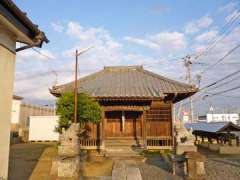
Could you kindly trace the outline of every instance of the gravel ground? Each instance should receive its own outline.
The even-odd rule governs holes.
[[[240,180],[240,155],[220,155],[216,153],[207,151],[208,150],[201,151],[206,157],[207,159],[205,164],[206,176],[206,180]],[[167,162],[166,162],[163,157],[157,156],[153,156],[149,158],[144,162],[146,163],[138,163],[138,165],[140,169],[143,180],[171,180],[184,179],[181,177],[173,176],[171,173],[171,165]]]
[[[20,144],[11,146],[10,157],[9,180],[22,180],[29,179],[32,173],[34,168],[36,167],[40,157],[44,150],[50,146],[50,144]],[[240,155],[230,156],[222,155],[204,150],[200,149],[202,154],[203,154],[208,158],[205,164],[206,174],[206,180],[240,180]],[[171,172],[171,166],[167,160],[163,157],[158,154],[147,157],[145,162],[137,161],[136,159],[137,166],[140,170],[141,174],[143,180],[179,180],[184,179],[177,176],[173,176]],[[93,163],[92,170],[96,173],[96,167],[101,167],[101,172],[103,167],[103,166],[97,163]],[[106,180],[110,179],[109,174],[107,174],[107,177],[87,178],[86,179],[96,179]],[[102,172],[102,177],[106,174]],[[98,174],[92,175],[93,176],[100,175]],[[87,173],[91,174],[91,171]],[[110,162],[106,164],[111,164]],[[111,167],[111,165],[108,166]]]
[[[149,165],[144,163],[139,163],[139,166],[138,166],[140,170],[142,177],[143,180],[181,180],[182,178],[175,176],[174,176],[170,173],[160,168],[153,165]]]
[[[44,144],[38,143],[34,144],[30,143],[25,143],[27,144],[19,144],[11,145],[10,148],[9,170],[9,180],[28,180],[31,175],[40,157],[44,150],[45,149],[50,145],[48,144]]]
[[[207,150],[209,149],[203,148],[198,148],[199,151],[207,157],[207,160],[205,164],[206,175],[206,179],[209,180],[240,180],[240,155],[221,155],[216,152],[212,151]]]
[[[182,178],[175,176],[172,175],[171,165],[167,162],[165,161],[163,157],[158,154],[150,157],[147,157],[146,161],[143,163],[144,162],[139,162],[138,164],[142,177],[143,180],[181,180]]]
[[[239,180],[240,178],[240,164],[238,165],[234,163],[229,162],[227,162],[231,160],[227,159],[227,161],[224,161],[224,158],[215,158],[213,159],[207,159],[206,164],[205,162],[206,174],[207,174],[206,179],[209,180]],[[234,161],[236,161],[235,159]]]

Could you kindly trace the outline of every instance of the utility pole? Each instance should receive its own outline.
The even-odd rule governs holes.
[[[89,50],[90,49],[94,47],[92,46],[85,49],[83,49],[80,51],[76,50],[75,55],[75,75],[74,90],[74,123],[77,123],[77,117],[78,101],[78,89],[77,85],[78,75],[78,57],[82,54]]]
[[[51,72],[55,75],[55,81],[53,83],[54,86],[56,86],[58,82],[58,76],[57,71],[52,70],[54,71]]]
[[[74,93],[74,123],[77,123],[77,110],[78,106],[77,108],[78,100],[77,102],[78,96],[77,87],[78,71],[78,50],[76,50],[75,59],[75,78]]]
[[[184,59],[184,66],[185,66],[187,71],[186,75],[186,79],[190,85],[193,85],[192,76],[192,65],[191,56],[188,55],[182,59]],[[194,120],[194,116],[193,101],[192,96],[190,96],[190,120],[192,123]]]

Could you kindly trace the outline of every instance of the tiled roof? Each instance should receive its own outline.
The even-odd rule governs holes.
[[[14,0],[1,0],[0,3],[0,14],[3,16],[17,28],[25,34],[31,39],[35,41],[36,42],[35,46],[41,47],[42,43],[44,42],[48,43],[49,41],[45,35],[38,27],[38,25],[35,25],[27,16],[25,12],[21,11],[13,1]]]
[[[230,122],[209,122],[211,123],[203,122],[199,122],[195,123],[185,123],[185,128],[188,129],[192,129],[194,131],[201,131],[217,133],[218,132],[224,132],[225,130],[226,129],[231,127],[236,131],[240,131],[240,127]]]
[[[22,100],[24,98],[16,95],[13,95],[13,99],[16,100]]]
[[[189,85],[173,80],[167,78],[151,72],[146,70],[141,66],[117,66],[115,67],[106,67],[102,70],[98,72],[85,77],[78,80],[78,92],[86,92],[94,97],[152,97],[164,97],[164,95],[172,93],[181,94],[194,94],[197,90],[197,89]],[[66,84],[58,86],[53,87],[51,91],[52,94],[59,94],[70,91],[73,91],[74,84],[75,83],[71,82]]]

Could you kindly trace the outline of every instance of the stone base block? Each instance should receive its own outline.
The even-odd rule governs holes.
[[[180,155],[186,152],[191,152],[189,151],[193,152],[197,152],[197,147],[193,145],[177,145],[176,150],[176,154],[179,155]]]
[[[204,163],[206,159],[204,156],[197,152],[187,152],[185,155],[185,157],[187,161],[187,170],[188,178],[191,179],[205,179],[205,174],[206,174],[205,170],[205,166]]]
[[[58,155],[61,156],[68,156],[66,157],[70,156],[74,156],[79,155],[80,151],[80,147],[79,144],[75,144],[77,145],[60,145],[58,148]]]
[[[51,175],[56,176],[60,178],[70,178],[75,179],[79,178],[80,172],[80,157],[68,157],[64,158],[58,158],[54,160],[53,159],[51,171]]]
[[[56,158],[52,160],[52,164],[51,168],[50,175],[55,176],[59,175],[58,174],[58,158]]]
[[[135,167],[130,167],[126,169],[127,173],[127,180],[142,180],[141,174],[139,168]]]
[[[220,146],[219,149],[219,153],[222,154],[240,154],[240,146]]]
[[[220,145],[221,144],[209,144],[208,146],[209,150],[215,151],[219,151]]]
[[[209,143],[203,142],[200,144],[198,145],[205,148],[207,148],[209,147]]]

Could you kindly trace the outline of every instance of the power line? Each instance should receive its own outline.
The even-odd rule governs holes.
[[[157,64],[162,64],[161,60],[158,61],[150,63],[144,63],[140,65],[144,66],[149,66]],[[184,58],[180,57],[178,58],[176,58],[166,59],[168,61],[174,61],[179,60]],[[164,60],[165,60],[165,59],[161,59]]]
[[[223,39],[234,30],[234,25],[231,29],[231,26],[235,23],[233,22],[237,21],[240,16],[240,14],[237,14],[235,18],[234,19],[234,15],[232,18],[229,22],[230,25],[229,26],[230,29],[227,29],[223,30],[223,34],[218,38],[215,39],[212,43],[213,44],[210,44],[208,48],[207,48],[205,53],[206,53],[208,52],[216,46],[217,42],[221,41]],[[238,22],[237,26],[239,24]],[[228,25],[227,23],[226,25]]]
[[[201,74],[205,73],[205,72],[218,64],[222,61],[227,57],[230,55],[236,50],[240,47],[240,44],[239,44],[236,46],[225,54],[225,55],[213,64],[210,65],[201,72]]]
[[[220,95],[216,95],[216,96],[220,96],[228,98],[240,98],[240,96],[233,96],[218,94]],[[211,94],[213,93],[208,93]]]
[[[211,94],[211,96],[207,95],[204,97],[213,97],[214,96],[223,94],[227,92],[233,91],[237,89],[240,89],[240,85],[237,86],[226,90],[221,91]]]
[[[216,46],[217,42],[221,41],[224,38],[234,30],[234,25],[231,29],[231,27],[234,23],[240,16],[240,13],[235,14],[237,15],[231,17],[231,18],[228,22],[224,24],[220,30],[221,35],[220,37],[216,37],[211,40],[208,44],[206,48],[200,53],[194,58],[196,59],[205,54],[206,55],[210,50]],[[236,9],[237,13],[239,10],[240,9]],[[230,29],[227,28],[229,27]]]
[[[206,94],[210,92],[202,92],[202,91],[215,85],[222,81],[223,81],[239,73],[240,73],[240,70],[239,70],[237,71],[236,71],[216,81],[210,84],[205,86],[198,91],[199,92],[200,92],[204,93],[196,97],[192,100],[192,102],[196,102],[200,100],[204,100],[205,97],[209,97],[205,95],[205,96],[202,95]],[[187,102],[183,104],[181,105],[183,106],[188,104],[191,102]],[[223,85],[223,84],[224,83],[220,84]],[[215,86],[214,89],[216,89]],[[232,82],[231,80],[230,82]]]
[[[234,72],[216,81],[210,84],[205,86],[198,91],[201,91],[215,85],[220,82],[233,76],[239,73],[240,73],[240,70],[238,70]]]
[[[31,48],[40,55],[48,59],[54,59],[54,58],[49,56],[34,48]]]
[[[25,76],[24,77],[16,78],[16,81],[20,81],[32,79],[37,78],[41,76],[49,76],[47,75],[54,73],[52,74],[56,75],[56,73],[72,73],[75,71],[71,70],[48,70],[50,71],[37,72],[37,73]],[[80,71],[86,71],[84,72],[89,71],[95,71],[98,69],[83,69]]]
[[[209,89],[212,90],[213,90],[228,84],[232,83],[233,81],[238,80],[240,79],[240,76],[237,76],[237,77],[230,80],[226,82],[220,84]]]

